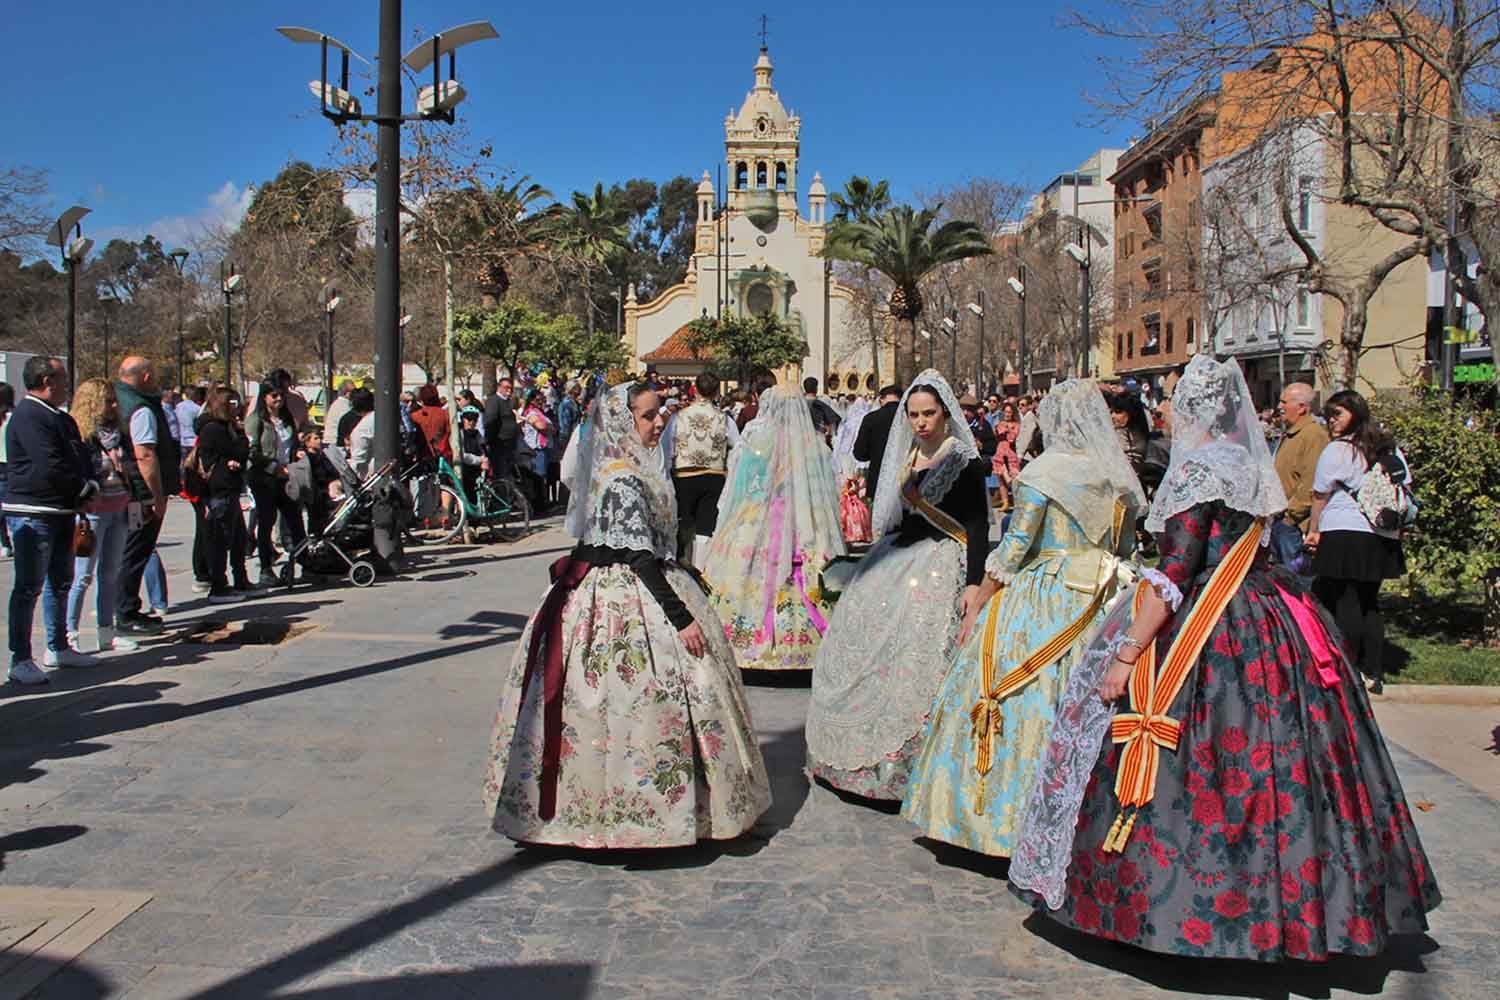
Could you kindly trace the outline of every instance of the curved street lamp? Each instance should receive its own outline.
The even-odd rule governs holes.
[[[62,265],[67,276],[68,288],[68,307],[66,317],[66,341],[68,381],[70,395],[76,383],[76,370],[75,365],[78,274],[78,266],[86,259],[94,241],[81,236],[81,219],[89,213],[90,209],[76,205],[71,207],[57,219],[47,237],[48,244],[59,248]]]
[[[226,261],[220,261],[221,286],[224,302],[224,380],[226,387],[235,388],[232,377],[233,340],[232,333],[232,296],[243,289],[243,276],[237,270],[235,265]]]
[[[330,285],[325,288],[325,302],[324,307],[327,319],[326,336],[326,363],[328,400],[332,400],[335,393],[335,350],[334,346],[335,328],[335,314],[341,302],[337,287]]]
[[[111,361],[110,336],[110,321],[112,312],[119,305],[119,298],[112,292],[107,292],[98,296],[103,318],[103,369],[102,376],[106,381],[110,381]]]
[[[1026,334],[1026,289],[1025,285],[1026,269],[1024,262],[1019,262],[1017,275],[1007,279],[1007,284],[1018,297],[1019,319],[1019,339],[1018,348],[1021,385],[1020,393],[1030,392],[1030,375],[1028,349]]]
[[[177,311],[177,365],[176,380],[180,387],[186,388],[187,383],[184,364],[183,297],[183,287],[182,280],[186,262],[189,256],[189,251],[179,247],[171,251],[168,255],[178,278]]]

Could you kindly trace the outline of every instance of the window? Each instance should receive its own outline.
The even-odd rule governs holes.
[[[1297,224],[1299,230],[1304,233],[1310,232],[1312,228],[1312,212],[1313,178],[1309,176],[1303,176],[1299,178],[1298,194]]]
[[[1309,291],[1305,289],[1298,289],[1296,307],[1296,323],[1299,328],[1309,328],[1311,324],[1311,299]]]
[[[1190,317],[1187,321],[1186,336],[1186,343],[1190,346],[1195,343],[1196,329],[1196,323],[1195,319]]]
[[[1124,356],[1124,335],[1117,333],[1115,347],[1115,357],[1119,358]]]
[[[1167,322],[1165,328],[1165,351],[1169,354],[1174,350],[1174,324],[1171,322]]]
[[[748,185],[748,167],[746,163],[742,161],[736,164],[735,169],[735,178],[734,185],[736,190],[742,190]]]
[[[768,285],[760,283],[752,286],[748,291],[745,297],[746,306],[750,314],[757,317],[769,314],[772,310],[774,302],[773,292]]]
[[[767,188],[767,166],[765,162],[758,162],[756,169],[756,188]]]
[[[1190,229],[1195,231],[1198,227],[1199,223],[1198,204],[1196,200],[1190,200],[1187,205],[1187,222]]]
[[[776,186],[777,190],[786,190],[788,187],[788,171],[785,162],[778,162],[776,165]]]
[[[1134,330],[1128,331],[1127,340],[1127,346],[1126,357],[1129,358],[1134,356],[1135,335]]]
[[[1159,354],[1161,350],[1161,322],[1159,314],[1145,320],[1144,340],[1141,350],[1142,356]]]

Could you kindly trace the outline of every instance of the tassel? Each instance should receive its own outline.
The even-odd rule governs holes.
[[[1120,833],[1125,816],[1122,810],[1107,833],[1101,848],[1105,853],[1109,853],[1115,850],[1114,844],[1116,839]]]
[[[1132,833],[1135,822],[1138,815],[1138,810],[1130,815],[1115,844],[1115,850],[1117,853],[1122,852]]]

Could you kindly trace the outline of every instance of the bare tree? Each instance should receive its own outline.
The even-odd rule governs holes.
[[[43,246],[43,240],[52,222],[45,205],[48,190],[44,171],[18,165],[0,171],[0,249],[12,252],[24,257],[39,253]]]

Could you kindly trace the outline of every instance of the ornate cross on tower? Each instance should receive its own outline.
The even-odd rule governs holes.
[[[760,30],[761,46],[763,50],[767,48],[768,28],[768,23],[769,19],[766,14],[762,14],[760,18],[761,26]]]

